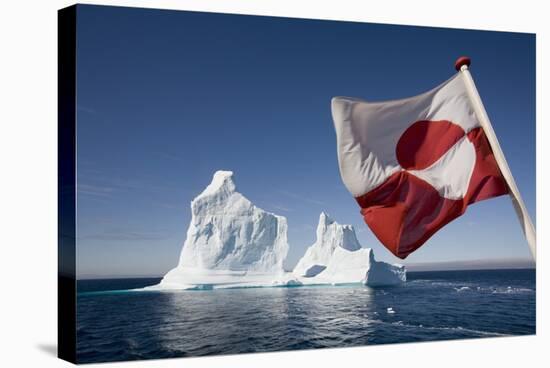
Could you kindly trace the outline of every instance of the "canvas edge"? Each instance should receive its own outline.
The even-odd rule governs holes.
[[[58,357],[69,362],[76,363],[76,196],[76,26],[77,4],[58,11],[58,300]]]

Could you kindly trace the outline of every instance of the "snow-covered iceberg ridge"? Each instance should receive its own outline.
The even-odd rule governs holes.
[[[168,272],[158,285],[145,288],[145,290],[173,290],[251,287],[292,286],[320,284],[361,283],[368,285],[392,285],[406,281],[404,266],[395,266],[375,261],[372,249],[361,248],[352,226],[337,224],[322,212],[317,232],[317,242],[310,247],[293,272],[284,272],[283,263],[288,251],[286,218],[265,211],[257,207],[236,190],[232,171],[217,171],[210,185],[191,202],[192,217],[177,267]]]

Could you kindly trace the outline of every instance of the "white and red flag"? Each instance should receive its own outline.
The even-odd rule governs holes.
[[[405,258],[425,243],[431,236],[445,225],[465,212],[468,205],[486,199],[509,193],[509,186],[499,167],[471,98],[465,75],[459,72],[441,85],[423,94],[405,99],[382,102],[368,102],[357,98],[335,97],[332,101],[332,114],[336,130],[338,158],[341,176],[345,185],[359,204],[365,221],[376,236],[398,258]]]

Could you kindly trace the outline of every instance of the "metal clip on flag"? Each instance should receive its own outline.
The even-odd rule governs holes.
[[[470,59],[463,57],[456,61],[457,74],[437,87],[420,95],[399,100],[379,102],[370,102],[350,97],[336,97],[332,99],[332,112],[337,138],[338,161],[343,182],[359,204],[364,220],[383,245],[398,257],[405,258],[421,246],[442,227],[465,212],[468,205],[483,200],[506,194],[510,195],[533,254],[535,256],[535,231],[468,69]]]

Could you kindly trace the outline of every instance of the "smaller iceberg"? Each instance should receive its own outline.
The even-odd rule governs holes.
[[[406,271],[404,266],[398,264],[394,265],[376,261],[374,257],[374,251],[370,248],[362,248],[357,239],[354,229],[351,225],[340,225],[323,212],[320,216],[317,232],[317,241],[307,249],[305,254],[296,266],[293,272],[301,284],[336,284],[359,283],[370,286],[398,285],[406,281]]]

